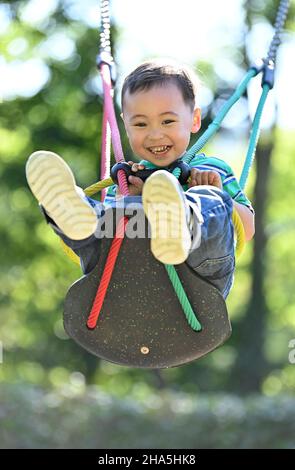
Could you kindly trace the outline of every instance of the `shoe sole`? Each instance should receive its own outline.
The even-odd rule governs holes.
[[[97,225],[97,216],[93,208],[85,201],[81,197],[78,192],[73,174],[65,162],[57,154],[47,151],[36,151],[29,158],[26,165],[26,175],[28,183],[32,192],[39,202],[65,235],[74,240],[79,240],[87,238],[94,233]]]
[[[182,264],[187,258],[191,244],[191,235],[187,224],[185,206],[174,176],[163,170],[159,170],[148,178],[143,187],[143,208],[151,226],[151,250],[156,259],[165,264]]]

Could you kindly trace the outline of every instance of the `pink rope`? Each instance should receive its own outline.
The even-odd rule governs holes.
[[[113,101],[113,93],[111,81],[111,75],[109,65],[102,63],[101,68],[101,73],[103,85],[104,97],[104,102],[105,110],[109,124],[111,129],[112,143],[114,151],[116,161],[118,162],[125,161],[123,151],[121,144],[120,136],[115,113]],[[129,196],[128,184],[126,178],[125,173],[120,171],[118,174],[118,181],[121,194],[125,196]]]
[[[110,174],[110,169],[111,147],[111,133],[110,128],[107,117],[106,109],[104,107],[103,114],[102,139],[101,148],[101,180],[108,178]],[[103,202],[107,193],[107,189],[102,189],[101,194],[101,202]]]

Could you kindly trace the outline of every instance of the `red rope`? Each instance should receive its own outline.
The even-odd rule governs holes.
[[[127,223],[128,223],[128,217],[123,217],[119,222],[116,231],[115,237],[113,240],[106,262],[103,273],[96,295],[91,311],[88,318],[87,323],[88,328],[92,329],[96,327],[97,321],[105,298],[110,280],[112,275],[119,252],[123,241]]]

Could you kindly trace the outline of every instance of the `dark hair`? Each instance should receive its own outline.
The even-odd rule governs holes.
[[[127,91],[131,94],[139,91],[148,90],[157,85],[163,85],[169,82],[175,84],[181,92],[185,103],[189,104],[192,110],[195,108],[195,104],[196,92],[198,84],[198,79],[196,74],[191,70],[185,66],[166,60],[156,59],[151,61],[146,61],[137,67],[125,78],[122,89],[121,96],[122,109],[124,97]]]

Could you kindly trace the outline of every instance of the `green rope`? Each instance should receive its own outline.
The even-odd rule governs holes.
[[[253,163],[260,131],[260,123],[263,110],[267,97],[270,87],[267,83],[263,87],[262,93],[257,107],[252,126],[249,145],[246,157],[243,168],[241,174],[239,183],[242,189],[246,188],[245,187],[248,176]]]
[[[165,264],[165,267],[172,285],[176,294],[185,314],[187,320],[192,329],[196,331],[200,331],[202,327],[197,318],[193,310],[185,292],[178,275],[173,265],[169,265]]]

